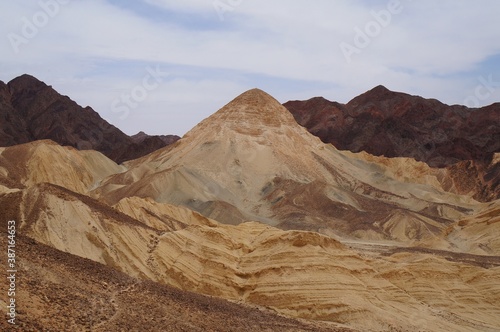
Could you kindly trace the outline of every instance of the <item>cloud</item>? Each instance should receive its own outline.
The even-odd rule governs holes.
[[[391,1],[318,1],[210,0],[149,0],[137,1],[73,0],[61,5],[57,14],[50,18],[26,44],[19,45],[20,52],[14,52],[8,37],[10,33],[22,34],[23,25],[43,10],[40,4],[54,3],[62,0],[0,2],[0,11],[9,14],[0,22],[1,48],[0,80],[8,80],[25,72],[33,74],[79,102],[93,106],[107,119],[115,116],[108,107],[117,96],[140,82],[148,66],[162,66],[172,77],[141,104],[142,122],[137,119],[115,124],[130,133],[141,130],[161,130],[155,118],[175,123],[164,128],[180,134],[247,88],[257,87],[266,88],[282,101],[323,95],[328,98],[344,102],[378,84],[383,84],[392,89],[440,99],[449,103],[461,103],[475,90],[479,76],[492,74],[492,60],[498,66],[500,47],[498,43],[497,14],[500,10],[499,1],[420,1],[400,0],[401,11],[390,15],[389,23],[380,21],[380,17],[390,9]],[[340,47],[343,42],[359,49],[348,62]],[[369,36],[362,47],[355,46],[358,32]],[[496,91],[480,104],[492,103],[499,96]]]
[[[209,12],[214,10],[213,2],[209,0],[210,1],[202,0],[186,0],[182,1],[170,0],[144,0],[144,2],[152,5],[157,6],[163,9],[175,12],[179,11],[191,13]]]

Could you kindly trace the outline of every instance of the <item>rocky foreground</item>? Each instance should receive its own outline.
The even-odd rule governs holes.
[[[41,332],[50,331],[93,331],[97,332],[148,331],[201,331],[312,331],[348,332],[353,330],[337,327],[333,324],[310,322],[280,316],[270,309],[233,303],[212,297],[203,296],[146,280],[134,278],[98,263],[59,251],[22,236],[18,238],[19,256],[21,260],[16,299],[19,308],[15,326],[8,324],[5,319],[0,319],[0,330],[5,331]],[[1,233],[0,246],[6,247],[6,233]],[[2,282],[2,294],[6,293],[5,284]],[[1,300],[2,312],[7,305]]]

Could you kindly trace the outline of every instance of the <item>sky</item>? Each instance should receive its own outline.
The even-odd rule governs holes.
[[[479,107],[500,101],[500,0],[486,0],[259,0],[0,0],[0,80],[6,82],[25,73],[33,75],[83,106],[90,106],[108,121],[130,135],[143,131],[149,134],[183,134],[246,90],[259,87],[283,103],[289,100],[304,100],[317,96],[344,103],[380,84],[392,90],[438,99],[445,103]]]

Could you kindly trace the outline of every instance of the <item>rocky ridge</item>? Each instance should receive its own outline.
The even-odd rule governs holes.
[[[234,303],[220,299],[183,291],[166,285],[131,277],[110,267],[54,249],[24,236],[18,236],[18,243],[21,257],[20,268],[23,272],[22,278],[18,279],[18,291],[16,297],[19,309],[16,321],[17,330],[28,332],[53,331],[74,331],[119,332],[127,330],[136,331],[196,331],[232,331],[255,332],[260,331],[327,332],[348,332],[352,329],[336,327],[332,324],[305,321],[281,316],[266,308]],[[10,331],[12,327],[3,318],[0,322],[0,330]],[[1,246],[7,246],[5,233],[1,232]],[[6,305],[2,298],[0,312],[4,313]],[[5,283],[1,283],[1,290],[6,292]]]
[[[290,101],[284,104],[298,122],[323,141],[335,145],[338,149],[356,152],[365,151],[373,155],[389,157],[407,157],[426,162],[433,167],[442,167],[469,160],[480,161],[491,160],[493,153],[500,152],[500,103],[477,109],[472,109],[458,105],[448,106],[434,99],[427,99],[398,92],[393,92],[382,86],[378,86],[345,104],[334,102],[318,97],[305,101]]]
[[[120,163],[127,160],[135,159],[163,147],[179,138],[175,136],[163,137],[150,136],[144,137],[139,141],[130,137],[104,120],[90,107],[82,108],[69,98],[58,93],[50,86],[29,75],[23,75],[14,79],[7,84],[0,82],[0,145],[5,147],[45,139],[50,139],[62,145],[70,146],[83,150],[98,150],[116,162]]]

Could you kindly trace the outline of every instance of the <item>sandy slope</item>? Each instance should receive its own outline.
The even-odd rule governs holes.
[[[178,331],[195,332],[211,331],[216,332],[234,331],[251,332],[256,331],[311,332],[316,331],[347,332],[352,330],[345,328],[338,328],[331,324],[301,321],[280,316],[270,310],[233,303],[219,299],[187,292],[153,282],[133,278],[108,267],[80,257],[64,253],[22,236],[18,238],[21,271],[18,275],[16,300],[18,305],[18,312],[15,329],[4,320],[0,319],[0,330],[5,331],[39,332],[44,331],[73,332],[78,331],[109,332],[135,331],[154,332]],[[0,311],[5,318],[6,305],[3,297],[0,301]],[[6,246],[5,233],[1,233],[0,244]],[[5,284],[0,283],[2,294],[6,293]]]
[[[20,225],[20,233],[57,249],[102,263],[133,276],[162,283],[198,293],[269,307],[291,316],[340,323],[362,331],[410,330],[443,331],[494,331],[500,328],[500,287],[500,257],[451,255],[446,252],[432,251],[428,252],[405,248],[400,249],[388,247],[378,253],[376,248],[349,247],[329,237],[311,232],[285,231],[259,223],[243,223],[237,226],[220,224],[182,208],[177,211],[174,206],[156,203],[147,199],[128,199],[119,203],[119,209],[140,217],[140,221],[89,198],[52,185],[42,184],[27,189],[22,195],[10,193],[11,205],[16,198],[21,209],[8,217],[26,221]]]
[[[119,166],[99,152],[93,151],[79,151],[70,147],[63,147],[49,140],[42,140],[6,148],[0,148],[0,182],[12,187],[28,186],[46,182],[58,185],[79,193],[85,193],[98,186],[101,180],[113,174],[119,173],[125,170],[124,166]]]
[[[461,220],[447,231],[447,238],[453,247],[463,252],[476,253],[486,255],[499,255],[500,251],[500,237],[497,235],[500,234],[500,200],[487,204],[480,212],[473,216]]]

